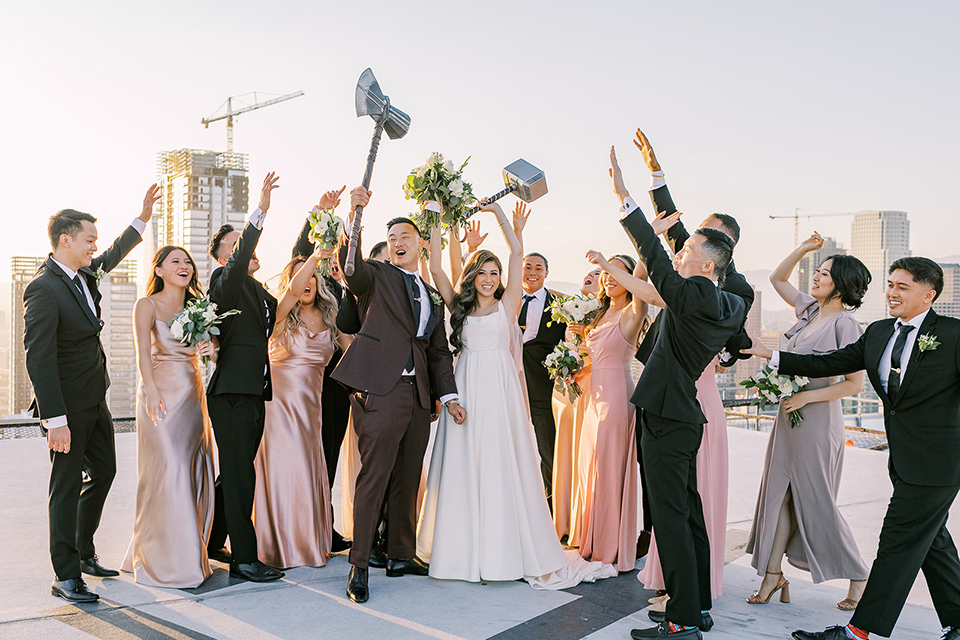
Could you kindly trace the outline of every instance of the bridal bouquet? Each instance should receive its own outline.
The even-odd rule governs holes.
[[[333,210],[314,207],[309,213],[309,222],[311,229],[309,233],[309,239],[321,249],[330,249],[337,245],[343,224],[342,220],[333,215]],[[326,258],[321,260],[318,268],[322,276],[330,277],[332,269],[332,258]]]
[[[418,224],[422,224],[421,231],[428,231],[440,223],[444,229],[461,226],[466,222],[465,211],[477,201],[472,190],[472,185],[463,181],[462,171],[469,161],[468,157],[458,169],[451,160],[446,160],[441,153],[434,152],[427,159],[425,165],[412,169],[405,182],[403,188],[406,199],[415,199],[423,208],[417,219]]]
[[[209,341],[212,336],[220,335],[217,326],[225,317],[242,313],[235,309],[217,315],[217,304],[210,301],[208,297],[189,299],[184,307],[168,324],[174,338],[186,345],[195,346],[204,341]],[[210,361],[210,356],[203,356],[201,360],[204,365]]]
[[[740,385],[750,388],[756,388],[758,392],[757,403],[762,409],[769,405],[777,405],[784,399],[791,397],[809,383],[809,379],[801,376],[780,375],[767,364],[754,376],[742,381]],[[803,418],[801,410],[786,413],[792,428],[798,426]]]
[[[577,345],[566,342],[560,342],[546,358],[543,364],[547,369],[549,377],[555,381],[555,389],[561,393],[566,394],[573,404],[582,393],[582,389],[574,379],[575,374],[581,371],[584,366],[584,361]]]
[[[600,304],[597,298],[592,294],[585,295],[581,294],[575,294],[568,297],[554,296],[548,308],[552,319],[548,324],[548,326],[555,322],[561,322],[567,324],[589,324],[596,315],[600,308]],[[574,339],[578,345],[582,340],[580,336],[575,335]]]

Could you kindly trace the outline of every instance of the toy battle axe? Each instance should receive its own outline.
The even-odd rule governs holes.
[[[383,94],[371,69],[367,68],[361,75],[356,86],[356,112],[358,117],[370,116],[376,121],[362,183],[363,189],[369,189],[374,164],[376,160],[381,134],[385,130],[390,139],[401,139],[408,131],[411,120],[409,116],[390,104],[389,97]],[[362,206],[358,205],[356,209],[349,244],[348,252],[343,269],[346,276],[354,273],[356,250],[361,226]]]
[[[523,159],[519,159],[503,169],[503,176],[506,188],[487,198],[487,202],[493,202],[511,193],[515,193],[523,202],[530,203],[544,195],[548,192],[544,172]],[[465,216],[470,217],[481,209],[478,205],[465,212]]]

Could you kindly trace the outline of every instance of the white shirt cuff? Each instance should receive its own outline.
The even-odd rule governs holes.
[[[139,218],[135,218],[131,223],[131,225],[142,237],[145,231],[146,227],[146,223]]]
[[[627,196],[623,201],[623,205],[620,210],[622,214],[626,215],[630,213],[634,210],[638,208],[637,205],[631,196]]]
[[[253,210],[249,215],[248,221],[259,230],[262,230],[264,221],[266,216],[266,212],[263,212],[259,207]]]
[[[657,171],[655,172],[651,172],[651,183],[650,190],[652,191],[656,189],[666,185],[665,179],[663,171]]]
[[[49,419],[41,420],[41,424],[44,428],[49,430],[66,426],[68,424],[66,415],[60,415]]]
[[[452,400],[458,400],[458,394],[454,393],[455,394],[448,394],[440,397],[440,401],[442,405],[445,405]]]
[[[769,363],[772,369],[778,370],[780,363],[780,351],[775,349],[772,353]]]

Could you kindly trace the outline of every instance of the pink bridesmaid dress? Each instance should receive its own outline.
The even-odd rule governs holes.
[[[264,434],[256,460],[257,481],[254,508],[254,522],[257,536],[259,559],[267,565],[284,568],[303,566],[325,566],[330,551],[332,531],[332,513],[330,507],[330,490],[321,437],[321,398],[324,368],[335,350],[329,329],[313,334],[301,328],[297,331],[279,331],[271,341],[269,353],[274,399],[266,404]]]
[[[714,600],[722,594],[728,493],[728,447],[725,412],[716,382],[715,366],[718,361],[715,357],[696,382],[697,399],[708,422],[704,426],[702,442],[696,458],[698,491],[702,501],[705,524],[710,546],[711,589]],[[656,544],[656,532],[654,529],[646,563],[637,576],[647,589],[658,590],[665,589],[662,570]]]
[[[585,559],[615,565],[619,571],[633,570],[636,562],[638,494],[638,470],[635,434],[635,406],[629,401],[635,387],[629,367],[635,352],[635,345],[628,343],[619,329],[619,315],[606,324],[588,331],[585,346],[592,360],[589,384],[584,391],[583,415],[577,460],[579,473],[575,520],[579,535],[570,535],[580,541],[580,553]]]

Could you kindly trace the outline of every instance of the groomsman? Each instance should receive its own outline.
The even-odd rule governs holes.
[[[553,383],[543,363],[546,358],[564,338],[566,327],[564,323],[551,321],[549,306],[555,296],[543,286],[549,273],[547,260],[543,255],[534,252],[526,255],[523,260],[523,274],[522,287],[524,293],[518,318],[518,323],[523,333],[523,366],[527,387],[530,409],[541,462],[541,471],[548,503],[552,507],[552,490],[553,464],[556,435],[556,427],[552,406]]]
[[[256,482],[254,462],[263,434],[265,402],[273,398],[268,356],[268,343],[276,317],[277,301],[253,276],[260,266],[255,252],[271,201],[271,193],[280,178],[271,172],[264,179],[258,207],[253,211],[241,233],[225,224],[211,240],[210,253],[222,266],[212,273],[208,295],[221,313],[235,308],[242,313],[224,319],[220,326],[220,345],[216,367],[207,387],[208,411],[218,447],[220,478],[218,501],[210,544],[212,558],[230,561],[230,576],[257,582],[278,580],[284,573],[261,563],[258,559],[256,533],[251,519]],[[222,549],[226,535],[230,537],[232,557]]]
[[[353,545],[350,554],[351,569],[346,592],[355,603],[369,600],[368,567],[382,501],[389,482],[389,558],[386,569],[387,576],[426,575],[429,567],[416,556],[416,504],[434,397],[438,396],[458,425],[466,419],[466,411],[459,405],[443,318],[443,305],[437,292],[425,284],[417,272],[421,239],[416,223],[407,218],[396,218],[387,223],[388,263],[356,259],[354,275],[345,275],[349,290],[358,297],[362,325],[332,377],[352,390],[351,405],[362,465],[356,484]],[[368,204],[370,192],[359,186],[351,192],[350,225],[356,206]],[[339,259],[344,264],[349,250],[346,233],[341,239]],[[361,242],[357,237],[358,255]]]
[[[889,638],[919,571],[923,572],[942,627],[942,640],[960,640],[960,557],[945,524],[960,485],[960,320],[938,315],[931,307],[943,289],[943,272],[938,264],[924,257],[905,257],[896,261],[889,268],[886,295],[890,317],[870,324],[860,339],[844,348],[826,355],[800,355],[770,350],[755,340],[751,353],[771,360],[771,365],[783,374],[822,377],[847,374],[864,369],[883,404],[885,429],[889,445],[889,474],[894,488],[881,529],[879,547],[865,589],[850,623],[820,632],[794,631],[795,640],[840,640],[868,638],[870,632]]]
[[[700,627],[708,631],[714,624],[708,612],[711,606],[710,551],[697,484],[696,458],[706,420],[696,397],[695,381],[727,341],[742,325],[747,311],[741,298],[719,288],[733,252],[733,241],[724,233],[712,228],[697,229],[671,263],[656,234],[627,191],[612,147],[610,174],[625,217],[620,221],[647,267],[650,278],[666,304],[662,313],[662,327],[631,401],[641,409],[642,451],[650,491],[650,502],[666,590],[671,596],[666,605],[665,619],[657,628],[631,631],[631,637],[702,638]]]
[[[50,553],[55,575],[50,593],[71,602],[93,602],[100,597],[87,589],[81,574],[103,577],[116,577],[119,572],[100,566],[93,542],[105,501],[117,469],[112,417],[104,399],[110,383],[103,349],[99,336],[104,323],[100,318],[100,278],[115,268],[139,242],[159,195],[158,185],[152,185],[145,194],[141,213],[105,252],[94,258],[98,239],[95,216],[71,209],[61,210],[50,218],[47,230],[53,250],[24,291],[26,367],[36,396],[31,407],[39,417],[52,454],[48,505]]]

